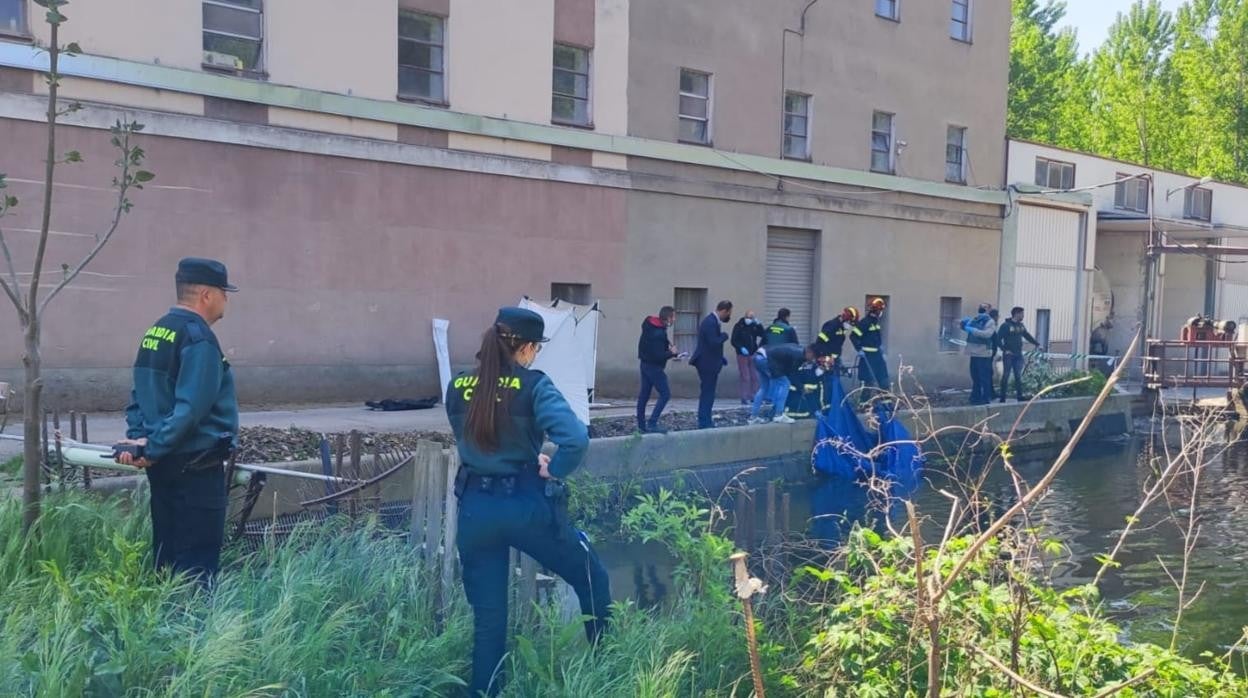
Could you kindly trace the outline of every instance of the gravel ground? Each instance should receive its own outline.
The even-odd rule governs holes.
[[[280,429],[269,427],[242,427],[239,436],[239,446],[236,461],[248,463],[272,463],[319,459],[320,433],[297,428]],[[402,432],[398,433],[362,433],[363,453],[370,454],[379,446],[382,451],[414,451],[417,441],[431,440],[446,446],[454,444],[454,436],[439,432]],[[348,434],[328,434],[332,450],[337,439],[340,435],[346,440]]]

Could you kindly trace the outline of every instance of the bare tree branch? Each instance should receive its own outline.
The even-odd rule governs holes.
[[[24,312],[24,307],[19,301],[22,294],[20,283],[18,279],[15,265],[2,228],[0,228],[0,248],[6,263],[10,279],[4,287],[11,300],[13,300],[19,312]],[[8,206],[0,206],[0,215],[7,212]],[[0,283],[4,283],[4,279],[0,278]]]
[[[1120,379],[1124,369],[1140,342],[1142,332],[1138,331],[1118,366],[1108,379],[1104,387],[1046,475],[1008,510],[979,535],[962,555],[936,591],[931,603],[938,604],[965,568],[978,554],[980,550],[1016,516],[1044,494],[1070,457],[1095,416]]]
[[[90,252],[47,294],[39,305],[38,309],[40,316],[50,302],[81,273],[84,268],[94,259],[109,241],[118,228],[122,217],[126,211],[126,196],[131,184],[130,132],[126,130],[121,142],[123,154],[120,161],[122,170],[117,186],[117,197],[112,219],[106,232],[97,238],[96,243]]]
[[[3,288],[5,294],[13,304],[18,313],[23,325],[26,323],[27,315],[25,308],[20,295],[21,293],[20,288],[15,290],[9,283],[0,277],[0,288]]]
[[[1151,668],[1126,681],[1106,688],[1094,695],[1092,698],[1106,698],[1127,688],[1145,680],[1156,673],[1156,668]]]
[[[1009,678],[1028,689],[1047,698],[1067,698],[1064,695],[1050,691],[1037,685],[1015,672],[991,654],[978,646],[972,645],[972,649],[976,652],[991,665],[1008,676]]]

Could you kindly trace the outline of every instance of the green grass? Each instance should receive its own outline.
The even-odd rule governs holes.
[[[149,531],[142,499],[103,500],[72,492],[52,495],[45,502],[41,536],[25,545],[19,536],[20,512],[16,501],[0,502],[0,669],[0,696],[111,696],[374,696],[461,695],[469,670],[472,616],[457,587],[439,624],[435,594],[427,582],[438,577],[420,565],[404,541],[372,527],[345,534],[340,520],[301,530],[287,542],[250,555],[234,555],[211,598],[185,584],[161,578],[150,570]],[[733,612],[692,602],[677,604],[665,618],[623,606],[609,639],[591,652],[578,623],[566,624],[540,613],[528,619],[515,643],[508,696],[554,696],[715,695],[749,671],[741,643],[724,643],[722,632],[732,632]]]
[[[471,614],[456,587],[439,619],[433,572],[422,567],[404,540],[371,526],[352,528],[337,520],[299,530],[288,541],[249,555],[232,554],[213,596],[151,572],[146,506],[141,497],[106,500],[71,492],[52,494],[45,502],[39,537],[21,539],[19,503],[0,501],[0,696],[78,697],[83,696],[463,696],[471,641]],[[731,544],[707,530],[702,510],[674,496],[644,497],[623,519],[632,536],[660,541],[680,560],[672,603],[657,612],[617,603],[613,627],[598,648],[588,649],[579,623],[560,621],[551,609],[523,615],[514,632],[506,697],[748,696],[751,689],[739,604],[732,596],[724,557]],[[886,541],[868,532],[853,537],[842,568],[803,570],[786,590],[774,589],[755,606],[768,695],[912,696],[924,691],[925,634],[915,624],[914,579],[906,540]],[[1107,684],[1152,668],[1154,676],[1128,696],[1248,696],[1241,674],[1224,665],[1198,666],[1154,645],[1120,645],[1121,634],[1095,610],[1057,593],[1041,579],[1027,581],[1029,604],[1022,636],[1022,657],[1029,676],[1064,681],[1070,695],[1090,695]],[[1010,696],[1008,680],[964,649],[979,645],[1006,657],[1012,595],[1001,583],[999,557],[991,550],[970,569],[970,578],[947,597],[945,686],[969,696]]]
[[[16,476],[20,472],[23,462],[21,456],[15,456],[0,463],[0,475]]]

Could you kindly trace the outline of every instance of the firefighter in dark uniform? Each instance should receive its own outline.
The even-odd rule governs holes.
[[[885,310],[885,302],[880,297],[870,300],[867,314],[859,322],[857,326],[859,333],[851,335],[851,340],[857,352],[859,361],[859,378],[866,387],[872,387],[876,389],[864,391],[864,397],[869,398],[875,393],[888,391],[890,383],[883,349],[882,328],[882,317]]]
[[[817,357],[829,359],[833,365],[835,370],[839,370],[840,358],[846,338],[861,337],[862,333],[858,327],[859,313],[855,307],[845,307],[841,314],[824,323],[815,342]]]
[[[564,579],[578,594],[589,640],[595,643],[608,622],[610,598],[608,574],[584,534],[574,529],[567,518],[565,478],[582,463],[588,448],[588,432],[548,376],[529,368],[545,340],[543,318],[530,310],[503,307],[482,340],[476,371],[458,375],[448,387],[446,409],[456,438],[461,464],[455,485],[460,500],[457,543],[466,595],[474,614],[474,641],[470,693],[494,695],[501,689],[506,640],[510,548],[515,547]],[[550,458],[541,454],[545,437],[559,448]]]
[[[237,442],[238,408],[231,368],[210,326],[224,316],[229,293],[238,290],[228,283],[226,266],[215,260],[187,258],[180,261],[175,278],[178,303],[143,334],[134,365],[132,399],[126,410],[127,438],[120,443],[116,461],[144,468],[149,483],[155,567],[189,575],[207,586],[218,571],[228,497],[223,467]]]

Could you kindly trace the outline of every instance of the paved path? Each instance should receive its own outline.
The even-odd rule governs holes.
[[[449,432],[450,426],[442,405],[427,410],[392,412],[372,411],[357,405],[310,405],[278,410],[243,411],[240,415],[241,426],[265,426],[277,428],[296,427],[313,431],[331,433],[349,431],[355,429],[368,432],[438,431]],[[125,435],[125,416],[120,412],[88,414],[88,430],[92,443],[109,443]],[[632,399],[604,399],[605,407],[592,409],[591,417],[612,417],[633,415],[635,407]],[[677,398],[670,402],[664,413],[696,412],[697,400]],[[0,440],[0,462],[20,453],[21,445],[18,441]],[[20,417],[11,417],[5,433],[19,435],[23,432]],[[738,403],[734,400],[723,399],[716,404],[720,408],[736,407]]]

